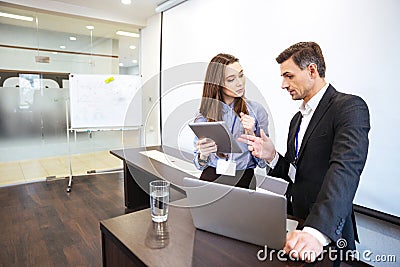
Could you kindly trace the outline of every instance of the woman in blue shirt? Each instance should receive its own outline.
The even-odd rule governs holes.
[[[199,112],[194,121],[201,122],[225,121],[232,134],[235,139],[244,133],[260,136],[260,128],[268,135],[268,115],[266,111],[259,103],[247,100],[244,96],[245,90],[245,77],[241,66],[237,58],[228,54],[219,54],[211,60],[208,66],[204,83],[202,99]],[[254,169],[258,166],[263,167],[267,166],[265,162],[251,155],[245,143],[238,143],[242,148],[243,153],[233,153],[227,154],[217,153],[217,146],[214,141],[207,138],[198,139],[197,136],[194,141],[195,146],[194,157],[194,163],[197,168],[202,171],[201,180],[213,181],[245,188],[255,188],[256,183],[254,175]],[[217,174],[216,170],[219,160],[224,160],[234,162],[236,169],[236,175],[232,176]]]

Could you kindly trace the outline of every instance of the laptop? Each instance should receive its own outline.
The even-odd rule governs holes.
[[[285,245],[287,231],[286,214],[286,197],[266,190],[259,191],[235,187],[227,185],[189,178],[184,178],[183,181],[194,225],[198,229],[214,233],[261,246],[267,245],[269,248],[280,249]],[[295,229],[296,225],[290,223],[291,227]]]

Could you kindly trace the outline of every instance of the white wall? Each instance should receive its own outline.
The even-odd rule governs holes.
[[[184,64],[207,62],[219,52],[231,53],[239,58],[248,80],[254,82],[255,88],[246,90],[247,97],[252,99],[252,91],[259,91],[267,102],[273,117],[276,135],[275,142],[278,150],[283,154],[286,150],[286,141],[289,122],[301,102],[292,101],[286,91],[280,89],[281,81],[279,66],[275,61],[276,56],[290,45],[300,41],[316,41],[322,48],[327,65],[327,81],[332,83],[339,91],[360,95],[367,102],[371,116],[370,148],[367,162],[356,197],[355,203],[400,217],[400,207],[395,200],[399,197],[397,161],[400,148],[400,118],[397,114],[398,107],[397,90],[397,72],[400,68],[400,59],[398,51],[400,44],[400,36],[398,32],[400,3],[396,0],[338,0],[334,1],[320,0],[272,0],[268,1],[254,0],[245,3],[239,0],[190,0],[164,13],[163,28],[162,67],[163,71],[184,68]],[[163,124],[168,123],[165,118],[173,112],[179,111],[181,106],[200,98],[201,87],[196,81],[204,74],[205,68],[197,77],[193,77],[193,84],[186,80],[178,86],[182,93],[170,98],[163,98]],[[174,88],[168,83],[181,81],[174,79],[181,75],[175,73],[173,81],[163,81],[163,94]],[[184,71],[181,76],[189,75]]]
[[[159,82],[160,60],[160,49],[161,27],[161,14],[157,14],[148,19],[146,27],[141,30],[141,70],[143,87],[142,85],[143,107],[143,118],[145,133],[144,145],[148,146],[151,145],[156,145],[160,144],[159,131],[160,133],[160,120],[159,116],[160,112],[159,97]]]

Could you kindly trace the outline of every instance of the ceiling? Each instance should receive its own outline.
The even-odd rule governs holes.
[[[156,14],[155,7],[166,0],[132,0],[132,5],[123,5],[120,0],[66,0],[22,0],[8,1],[0,1],[0,12],[4,12],[37,18],[37,25],[35,20],[31,22],[5,18],[0,17],[0,23],[34,28],[40,30],[48,30],[66,33],[69,37],[73,34],[78,35],[89,35],[90,31],[85,27],[92,24],[95,28],[92,32],[92,36],[119,39],[119,58],[125,67],[134,66],[138,64],[131,61],[135,60],[139,61],[139,38],[125,37],[114,34],[118,30],[139,33],[140,29],[145,27],[147,19]],[[138,47],[133,50],[129,48],[130,44]]]

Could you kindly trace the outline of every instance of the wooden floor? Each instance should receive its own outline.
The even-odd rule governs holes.
[[[112,174],[100,174],[88,176],[75,177],[73,181],[72,192],[66,193],[67,179],[18,185],[0,188],[0,267],[21,266],[102,266],[101,239],[99,221],[125,214],[123,195],[123,173],[114,173]]]

